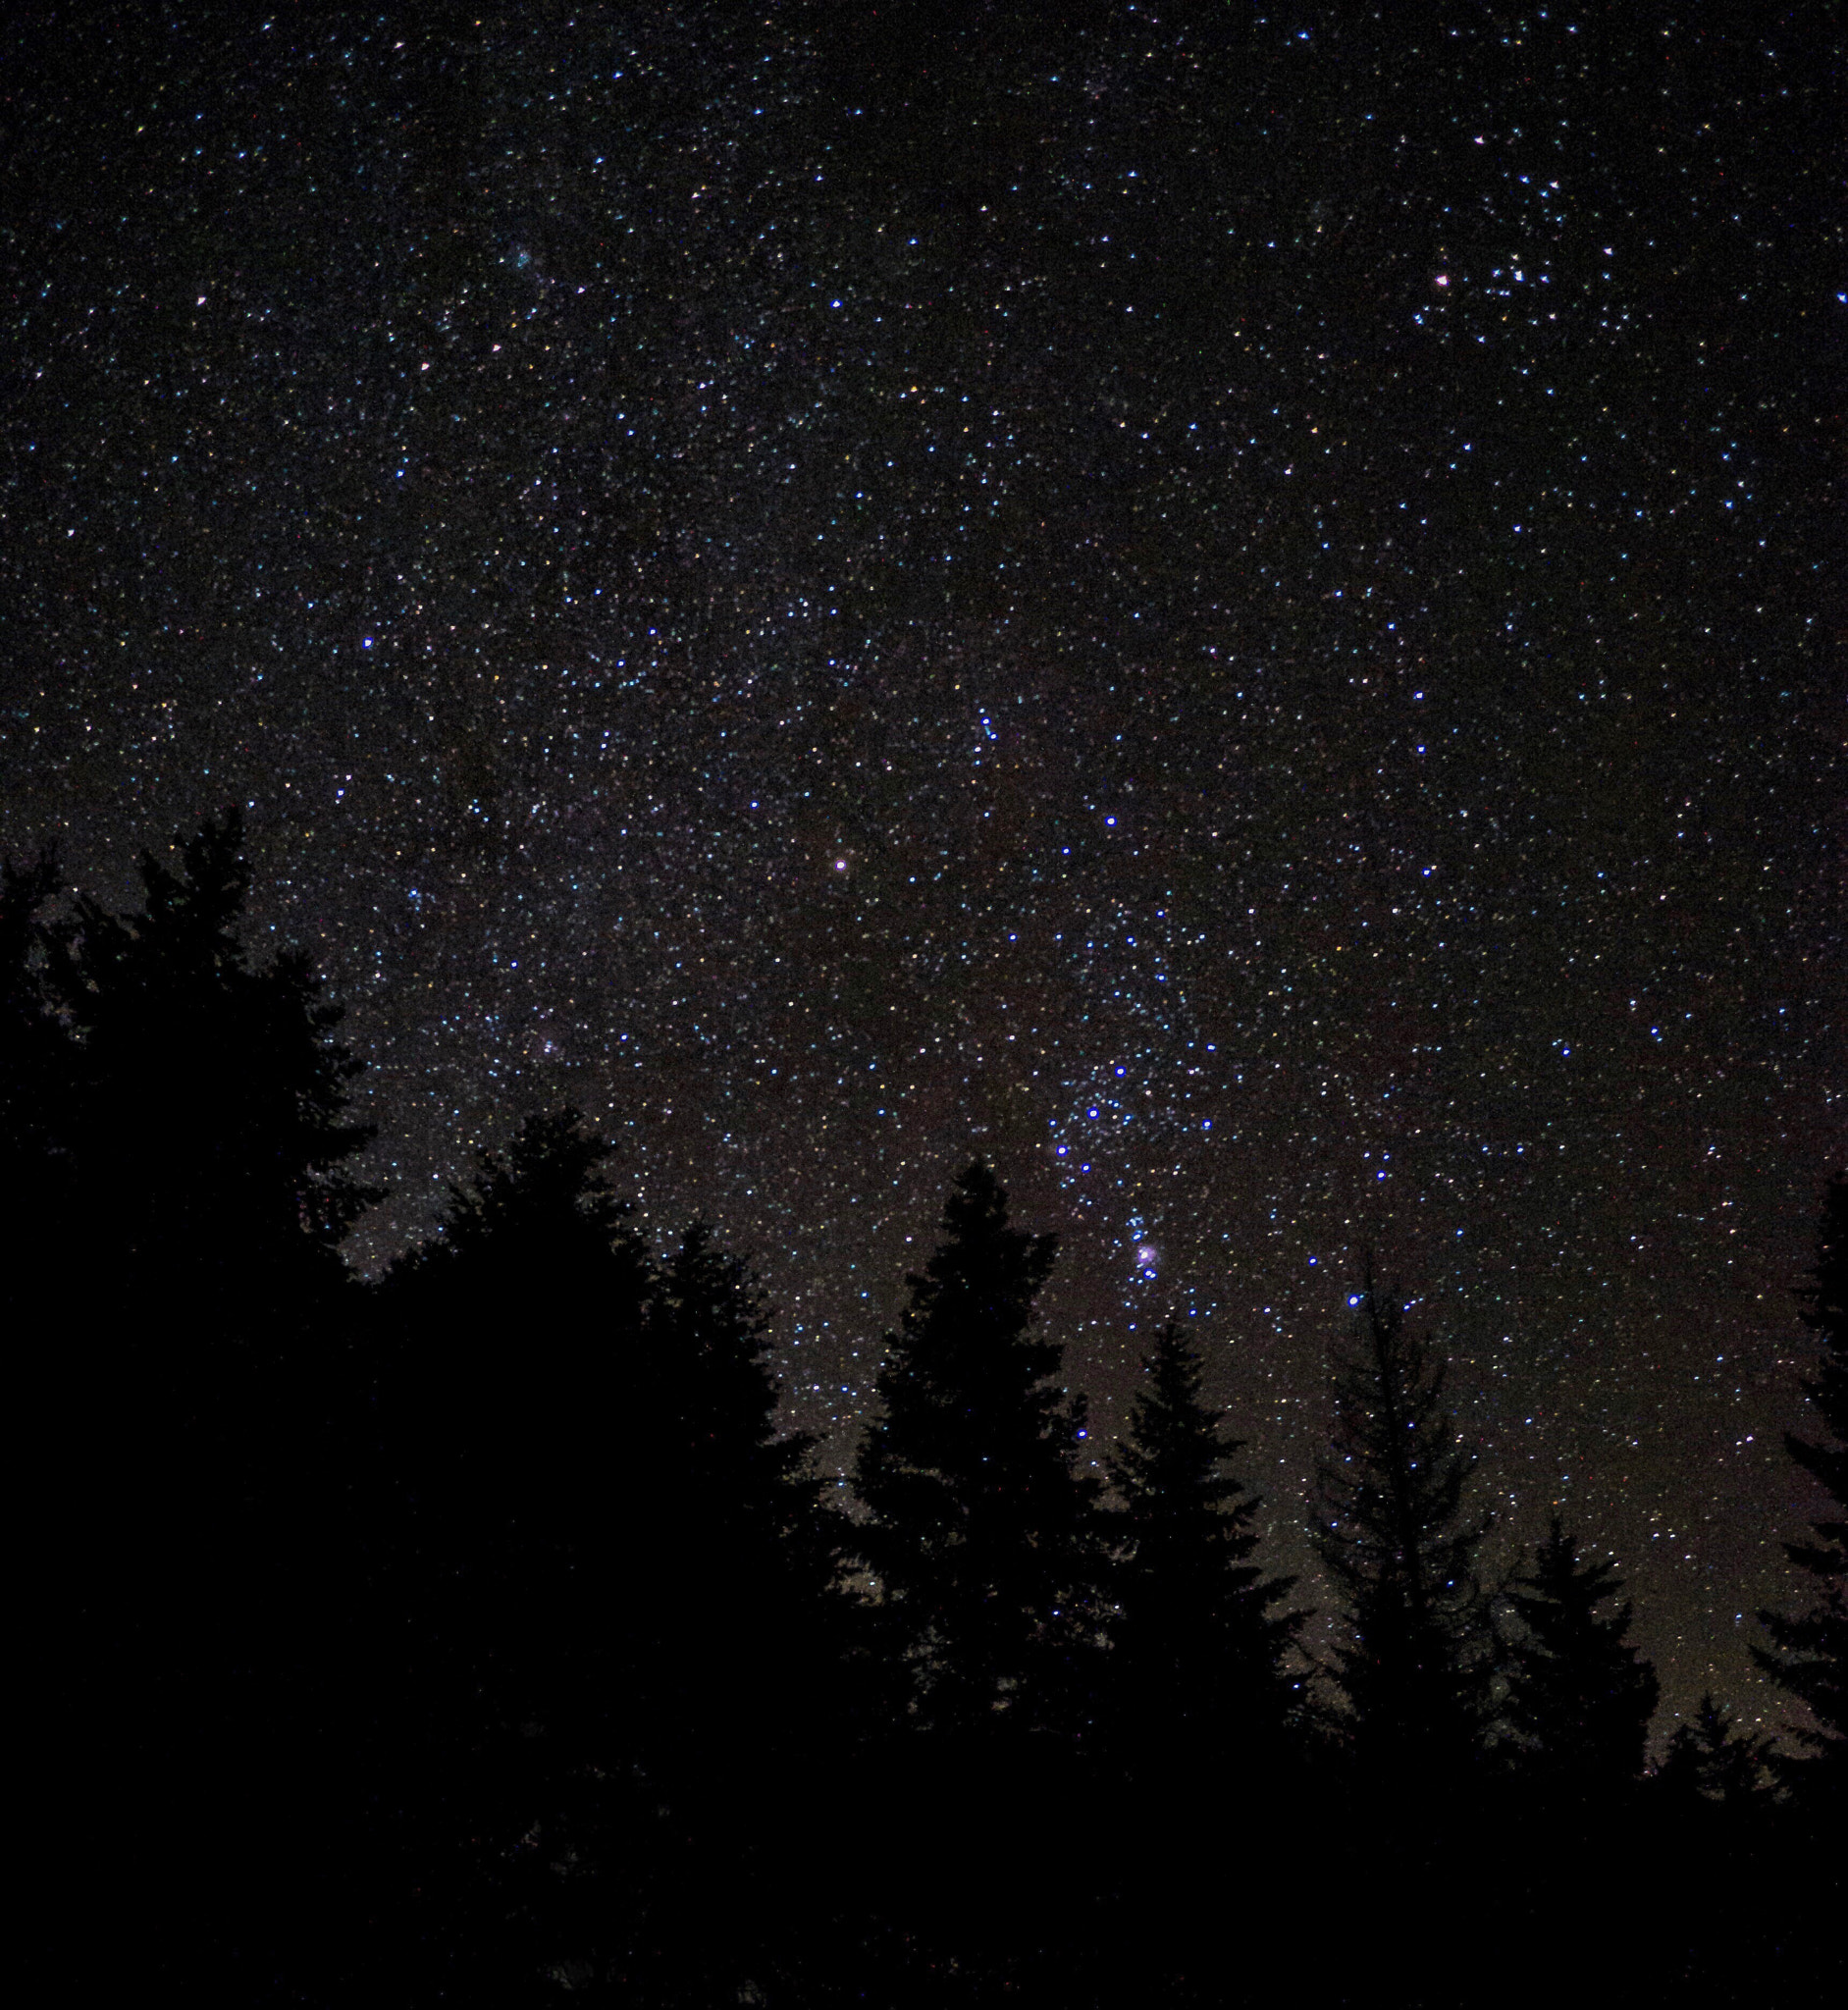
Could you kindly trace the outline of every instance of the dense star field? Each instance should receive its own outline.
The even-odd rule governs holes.
[[[0,480],[0,850],[55,841],[71,881],[128,907],[134,856],[231,801],[248,806],[258,939],[308,948],[344,1001],[390,1198],[352,1244],[370,1266],[429,1225],[449,1180],[533,1107],[572,1101],[619,1141],[618,1173],[661,1234],[698,1210],[756,1259],[776,1302],[792,1410],[842,1461],[889,1322],[958,1167],[990,1155],[1024,1224],[1066,1238],[1046,1315],[1107,1432],[1156,1318],[1194,1320],[1289,1565],[1363,1242],[1444,1344],[1509,1547],[1553,1506],[1622,1568],[1672,1711],[1711,1686],[1769,1726],[1785,1713],[1749,1665],[1754,1609],[1792,1597],[1781,1547],[1817,1508],[1780,1445],[1811,1345],[1793,1315],[1825,1172],[1842,1158],[1842,546],[1827,459],[1844,372],[1836,11],[1681,8],[615,8],[543,5],[494,14],[39,7],[13,21],[1,79],[9,315]]]

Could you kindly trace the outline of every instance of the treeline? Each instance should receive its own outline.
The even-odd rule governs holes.
[[[1712,1701],[1649,1763],[1657,1678],[1628,1638],[1630,1608],[1591,1533],[1555,1523],[1508,1582],[1482,1581],[1483,1515],[1436,1354],[1368,1268],[1337,1377],[1311,1532],[1344,1624],[1326,1664],[1307,1650],[1299,1585],[1267,1569],[1228,1420],[1202,1398],[1200,1356],[1175,1326],[1155,1339],[1121,1437],[1102,1459],[1033,1311],[1057,1244],[1015,1227],[986,1165],[963,1173],[885,1358],[845,1499],[782,1424],[766,1310],[748,1269],[697,1223],[665,1251],[641,1237],[607,1178],[607,1148],[569,1110],[537,1115],[451,1192],[441,1229],[364,1283],[340,1246],[377,1193],[350,1171],[371,1137],[347,1115],[354,1062],[305,960],[252,961],[237,933],[248,879],[235,815],[189,840],[177,871],[144,857],[139,914],[64,903],[50,863],[8,868],[0,891],[0,1095],[7,1326],[24,1466],[29,1716],[46,1763],[42,1876],[73,1973],[215,2003],[515,2004],[568,1997],[632,2005],[1237,2004],[1306,1986],[1330,2003],[1493,2004],[1558,1993],[1643,2003],[1817,2003],[1839,1976],[1848,1734],[1848,1182],[1829,1182],[1805,1317],[1819,1344],[1814,1435],[1789,1446],[1835,1507],[1791,1553],[1815,1596],[1764,1620],[1762,1656],[1803,1723],[1774,1743],[1737,1729]]]

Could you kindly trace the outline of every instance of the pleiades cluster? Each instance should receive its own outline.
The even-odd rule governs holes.
[[[252,828],[254,944],[308,949],[343,1001],[391,1194],[351,1244],[368,1268],[431,1228],[449,1181],[531,1109],[572,1102],[617,1141],[616,1176],[659,1235],[700,1212],[754,1258],[775,1304],[790,1411],[843,1467],[887,1330],[960,1166],[989,1156],[1025,1224],[1065,1238],[1044,1312],[1106,1442],[1157,1320],[1190,1323],[1267,1503],[1274,1564],[1308,1568],[1298,1528],[1363,1244],[1443,1343],[1505,1560],[1553,1508],[1623,1571],[1674,1712],[1711,1687],[1769,1728],[1785,1709],[1749,1664],[1756,1608],[1793,1595],[1781,1548],[1815,1508],[1781,1444],[1809,1349],[1794,1309],[1825,1173],[1842,1158],[1842,541],[1827,483],[1845,320],[1832,8],[802,7],[33,10],[11,26],[4,79],[7,393],[0,424],[0,842],[15,857],[54,840],[72,883],[127,907],[135,856],[235,801]]]

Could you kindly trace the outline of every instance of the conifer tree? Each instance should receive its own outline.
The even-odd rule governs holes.
[[[621,1928],[618,1969],[633,1978],[638,1949],[657,1948],[675,1998],[735,2002],[811,1915],[814,1854],[824,1846],[818,1780],[853,1757],[858,1697],[847,1679],[855,1613],[839,1582],[845,1520],[823,1503],[829,1485],[812,1469],[813,1437],[782,1427],[767,1307],[748,1265],[696,1221],[661,1264],[648,1310],[633,1420],[623,1432],[623,1459],[634,1461],[621,1654],[613,1658],[608,1729],[593,1749],[606,1778],[640,1765],[652,1802],[639,1825],[618,1787],[590,1809],[579,1856],[602,1869],[598,1903],[579,1912],[607,1950]],[[662,1809],[687,1852],[670,1876],[659,1858]],[[839,1804],[829,1797],[825,1817],[830,1831]]]
[[[560,1829],[577,1816],[573,1778],[592,1758],[604,1694],[619,1712],[628,1693],[625,1618],[633,1612],[623,1558],[636,1534],[622,1419],[644,1409],[633,1389],[654,1267],[606,1173],[608,1145],[569,1107],[528,1116],[504,1150],[478,1148],[472,1174],[453,1185],[438,1231],[391,1264],[375,1292],[383,1504],[372,1579],[380,1631],[379,1830],[374,1840],[400,1909],[419,1891],[420,1937],[457,1949],[474,1983],[511,1993],[516,1972],[532,1967],[555,1910],[548,1870]]]
[[[63,1530],[73,1608],[46,1630],[71,1652],[70,1706],[83,1715],[82,1749],[110,1771],[126,1821],[158,1809],[158,1831],[124,1843],[148,1864],[140,1930],[176,1947],[214,1938],[272,1956],[281,1914],[313,1899],[343,1855],[332,1789],[352,1642],[353,1528],[346,1431],[355,1395],[342,1312],[348,1282],[338,1245],[373,1193],[347,1165],[372,1134],[346,1114],[355,1062],[334,1038],[340,1017],[303,957],[247,958],[238,934],[249,879],[238,814],[208,820],[182,846],[178,870],[142,855],[142,911],[118,917],[90,898],[50,924],[31,915],[56,888],[49,867],[8,875],[0,931],[7,1012],[8,1081],[26,1107],[11,1143],[38,1165],[39,1266],[57,1282],[65,1384],[47,1409],[70,1429],[60,1462],[75,1477]]]
[[[411,1573],[396,1597],[416,1606],[422,1649],[506,1712],[531,1711],[533,1673],[563,1657],[560,1627],[586,1618],[623,1536],[630,1468],[614,1455],[617,1422],[634,1401],[655,1266],[604,1172],[611,1147],[586,1129],[574,1108],[531,1115],[504,1152],[480,1148],[473,1175],[453,1187],[438,1233],[391,1265],[377,1292],[384,1372],[384,1422],[401,1512],[394,1568]],[[581,1594],[561,1602],[560,1585],[574,1579]]]
[[[836,1596],[843,1522],[822,1504],[826,1483],[812,1470],[813,1436],[781,1428],[765,1302],[745,1261],[715,1244],[710,1227],[696,1221],[661,1267],[648,1309],[634,1395],[648,1422],[647,1441],[627,1448],[630,1509],[650,1535],[630,1550],[630,1599],[656,1614],[655,1667],[647,1708],[660,1727],[679,1726],[682,1768],[696,1751],[702,1768],[754,1764],[800,1744],[813,1708],[831,1706],[829,1659],[844,1650],[845,1603]],[[741,1653],[750,1656],[754,1707],[744,1711],[738,1689]]]
[[[87,896],[52,933],[46,987],[81,1048],[73,1149],[87,1237],[109,1249],[108,1285],[123,1299],[182,1291],[200,1338],[276,1340],[345,1284],[338,1245],[376,1193],[345,1169],[373,1133],[344,1119],[350,1082],[362,1067],[333,1037],[343,1012],[320,998],[322,983],[303,955],[290,951],[252,968],[236,933],[249,887],[241,813],[233,808],[185,842],[180,873],[142,854],[143,912],[118,918]]]
[[[1241,1445],[1224,1434],[1224,1415],[1201,1400],[1201,1361],[1171,1320],[1142,1363],[1143,1379],[1108,1469],[1118,1504],[1107,1519],[1114,1559],[1108,1582],[1117,1612],[1110,1627],[1114,1742],[1133,1772],[1222,1774],[1235,1756],[1244,1772],[1275,1769],[1298,1691],[1286,1666],[1301,1615],[1277,1612],[1294,1580],[1270,1578],[1250,1560],[1259,1540],[1251,1525],[1261,1504],[1227,1468]]]
[[[1464,1500],[1476,1458],[1462,1448],[1445,1394],[1446,1365],[1403,1330],[1403,1307],[1382,1293],[1366,1256],[1360,1281],[1357,1347],[1336,1371],[1334,1445],[1318,1475],[1318,1513],[1311,1532],[1317,1551],[1346,1603],[1353,1643],[1336,1651],[1334,1670],[1348,1712],[1346,1734],[1363,1772],[1382,1777],[1455,1781],[1478,1747],[1484,1719],[1488,1669],[1486,1612],[1474,1565],[1488,1517],[1467,1512]]]
[[[1822,1773],[1816,1784],[1839,1804],[1848,1803],[1848,1174],[1838,1174],[1829,1181],[1819,1230],[1814,1282],[1800,1294],[1810,1308],[1801,1317],[1821,1340],[1822,1357],[1816,1376],[1802,1384],[1822,1422],[1824,1433],[1815,1440],[1786,1434],[1789,1455],[1819,1482],[1833,1508],[1813,1524],[1816,1541],[1785,1545],[1790,1560],[1816,1580],[1817,1603],[1795,1617],[1767,1611],[1758,1615],[1772,1641],[1771,1651],[1754,1650],[1761,1665],[1808,1709],[1812,1721],[1793,1734],[1812,1751]]]
[[[398,1721],[421,1739],[397,1797],[420,1815],[399,1839],[406,1878],[442,1895],[435,1935],[471,1948],[470,1965],[504,1990],[543,1960],[596,1974],[735,1999],[746,1954],[769,1930],[753,1890],[784,1891],[765,1831],[775,1815],[790,1837],[790,1780],[821,1764],[818,1721],[840,1703],[831,1684],[845,1603],[835,1594],[838,1538],[808,1466],[810,1440],[780,1430],[766,1310],[747,1267],[696,1223],[662,1263],[653,1259],[607,1177],[610,1147],[567,1108],[529,1118],[505,1152],[483,1151],[433,1239],[392,1267],[378,1292],[380,1327],[392,1354],[391,1438],[406,1445],[398,1562],[390,1598],[410,1615],[411,1657],[399,1673]],[[712,1888],[730,1894],[715,1916]]]
[[[1056,1383],[1063,1349],[1030,1333],[1033,1303],[1056,1259],[1056,1237],[1026,1234],[1009,1226],[1004,1192],[988,1166],[977,1161],[960,1177],[945,1208],[943,1240],[921,1274],[910,1278],[911,1302],[876,1383],[879,1404],[857,1455],[857,1488],[869,1514],[855,1541],[877,1586],[880,1617],[912,1675],[914,1705],[924,1722],[950,1730],[1056,1720],[1073,1692],[1075,1658],[1083,1654],[1094,1610],[1096,1483],[1079,1468],[1083,1410]]]
[[[1769,1803],[1772,1791],[1773,1742],[1738,1728],[1731,1706],[1718,1704],[1711,1693],[1703,1695],[1696,1717],[1676,1726],[1656,1773],[1657,1792],[1681,1805],[1703,1800],[1730,1811]]]
[[[782,1430],[777,1418],[780,1395],[770,1363],[769,1315],[746,1261],[716,1245],[710,1226],[696,1221],[661,1268],[647,1315],[648,1388],[663,1449],[671,1447],[656,1484],[675,1486],[684,1498],[683,1512],[699,1525],[701,1546],[732,1555],[739,1570],[765,1583],[784,1577],[778,1596],[787,1596],[792,1574],[808,1573],[809,1591],[818,1596],[834,1580],[840,1525],[821,1504],[827,1484],[812,1471],[813,1435]]]
[[[44,979],[44,926],[37,916],[58,890],[58,873],[48,853],[27,865],[0,864],[0,1306],[19,1317],[34,1317],[48,1304],[53,1279],[63,1272],[62,1239],[71,1229],[72,1124],[75,1116],[77,1048],[53,1013]]]
[[[1556,1514],[1527,1570],[1513,1581],[1506,1595],[1522,1629],[1508,1649],[1505,1710],[1522,1775],[1545,1792],[1583,1801],[1608,1799],[1642,1776],[1648,1727],[1660,1691],[1653,1668],[1625,1639],[1632,1609],[1627,1601],[1609,1611],[1622,1589],[1613,1562],[1583,1560]]]

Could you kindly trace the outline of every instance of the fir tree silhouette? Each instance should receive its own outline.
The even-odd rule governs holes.
[[[69,1656],[65,1708],[83,1719],[80,1763],[112,1778],[128,1856],[144,1867],[122,1900],[124,1944],[143,1941],[146,1974],[265,1967],[305,1957],[304,1914],[332,1909],[355,1784],[339,1763],[352,1693],[354,1522],[349,1430],[356,1399],[341,1239],[374,1193],[347,1167],[372,1135],[345,1111],[356,1063],[334,1038],[340,1017],[304,957],[246,958],[238,931],[250,876],[237,812],[203,823],[182,847],[178,871],[143,854],[141,912],[117,917],[89,898],[48,923],[33,915],[56,888],[47,865],[8,874],[0,907],[12,1133],[9,1184],[35,1175],[42,1273],[58,1282],[58,1415],[72,1432],[66,1464],[85,1476],[63,1522],[67,1590],[50,1633]]]
[[[1718,1704],[1711,1693],[1703,1695],[1695,1718],[1678,1725],[1668,1742],[1654,1782],[1660,1795],[1684,1806],[1702,1800],[1728,1811],[1767,1806],[1773,1790],[1773,1741],[1738,1728],[1731,1706]]]
[[[874,1941],[902,1952],[879,1985],[898,2001],[1021,1986],[1066,1969],[1062,1922],[1090,1875],[1082,1759],[1088,1748],[1097,1674],[1098,1482],[1084,1467],[1084,1409],[1058,1385],[1062,1349],[1030,1331],[1035,1299],[1055,1261],[1056,1239],[1014,1229],[995,1174],[979,1161],[961,1174],[946,1204],[943,1237],[923,1272],[910,1278],[911,1301],[876,1382],[878,1402],[857,1454],[856,1482],[866,1512],[852,1542],[873,1587],[868,1617],[891,1730],[871,1742],[859,1769],[853,1826],[884,1835],[888,1854],[861,1871],[856,1902]]]
[[[652,1801],[651,1819],[639,1824],[607,1801],[580,1853],[601,1866],[603,1898],[594,1915],[604,1973],[622,1974],[633,1990],[650,1965],[671,2000],[748,2000],[747,1984],[806,1963],[799,1923],[814,1914],[813,1864],[832,1833],[838,1810],[819,1782],[853,1751],[855,1699],[846,1679],[855,1616],[839,1581],[844,1522],[823,1501],[829,1485],[812,1469],[813,1438],[782,1428],[768,1310],[748,1264],[696,1221],[661,1264],[646,1326],[647,1375],[638,1385],[655,1450],[642,1453],[629,1611],[654,1615],[631,1636],[639,1654],[622,1672],[630,1735],[608,1738],[599,1751],[600,1771],[640,1764]],[[627,1922],[619,1945],[608,1934],[619,1916]]]
[[[1454,1418],[1445,1399],[1446,1365],[1403,1330],[1403,1307],[1381,1292],[1369,1254],[1363,1258],[1357,1305],[1357,1346],[1336,1370],[1334,1445],[1318,1475],[1318,1512],[1311,1531],[1317,1552],[1345,1600],[1354,1641],[1335,1652],[1334,1670],[1348,1713],[1344,1731],[1365,1774],[1382,1779],[1453,1783],[1468,1771],[1483,1729],[1488,1670],[1486,1609],[1474,1565],[1489,1519],[1466,1511],[1465,1495],[1476,1460],[1458,1445]]]
[[[45,987],[81,1050],[73,1143],[80,1204],[110,1251],[110,1284],[123,1296],[182,1291],[200,1338],[272,1340],[345,1284],[338,1244],[377,1193],[344,1169],[373,1137],[370,1127],[343,1121],[350,1083],[363,1066],[334,1039],[343,1010],[320,999],[322,984],[305,956],[290,951],[252,968],[236,933],[249,886],[241,812],[233,808],[185,840],[179,873],[142,854],[143,912],[116,917],[87,896],[51,931]]]
[[[1758,1616],[1773,1642],[1770,1650],[1755,1649],[1760,1665],[1806,1706],[1812,1720],[1792,1733],[1815,1754],[1816,1777],[1801,1783],[1827,1797],[1837,1810],[1848,1809],[1848,1174],[1837,1174],[1828,1183],[1819,1230],[1814,1281],[1801,1295],[1809,1307],[1803,1320],[1821,1338],[1822,1357],[1816,1377],[1802,1383],[1826,1434],[1815,1440],[1787,1434],[1788,1455],[1820,1483],[1834,1508],[1813,1525],[1817,1541],[1785,1545],[1790,1560],[1816,1580],[1818,1599],[1809,1611],[1794,1616],[1762,1611]]]
[[[1660,1692],[1653,1668],[1625,1639],[1633,1610],[1627,1601],[1610,1610],[1622,1589],[1613,1562],[1583,1560],[1556,1514],[1526,1572],[1514,1579],[1506,1594],[1521,1630],[1507,1650],[1505,1714],[1522,1776],[1550,1800],[1609,1803],[1643,1774],[1648,1728]]]
[[[1275,1774],[1300,1692],[1286,1667],[1301,1615],[1278,1612],[1294,1580],[1270,1578],[1250,1560],[1259,1541],[1251,1525],[1261,1505],[1227,1468],[1241,1445],[1224,1434],[1224,1414],[1202,1402],[1200,1359],[1171,1320],[1142,1363],[1143,1380],[1107,1469],[1118,1501],[1107,1519],[1114,1556],[1108,1582],[1116,1610],[1109,1633],[1114,1743],[1131,1772],[1197,1790],[1202,1777],[1224,1783],[1236,1764],[1245,1778]]]
[[[38,915],[60,889],[56,865],[48,852],[29,865],[0,864],[0,1308],[23,1322],[46,1312],[55,1280],[65,1273],[65,1239],[75,1231],[71,1190],[79,1051],[55,1014],[45,980],[45,928]]]
[[[879,1402],[856,1459],[856,1486],[869,1514],[857,1543],[877,1584],[880,1612],[913,1675],[915,1706],[924,1722],[959,1729],[1047,1723],[1058,1717],[1074,1656],[1083,1651],[1091,1625],[1096,1481],[1079,1469],[1083,1414],[1056,1383],[1063,1349],[1029,1333],[1035,1298],[1056,1260],[1056,1237],[1026,1234],[1009,1226],[1005,1194],[988,1166],[977,1161],[960,1177],[945,1209],[943,1240],[921,1274],[910,1278],[911,1303],[875,1386]]]
[[[506,1150],[478,1149],[473,1174],[453,1186],[438,1232],[391,1264],[374,1294],[380,1392],[381,1516],[372,1586],[382,1639],[378,1851],[410,1938],[447,1950],[447,1990],[509,1994],[537,1970],[553,1832],[566,1819],[607,1692],[627,1692],[636,1490],[624,1419],[647,1411],[637,1381],[656,1268],[604,1171],[611,1148],[566,1107],[527,1117]]]
[[[607,1430],[635,1373],[655,1266],[603,1170],[611,1151],[569,1107],[527,1117],[505,1152],[478,1149],[474,1175],[450,1188],[448,1210],[435,1235],[390,1264],[377,1294],[394,1366],[395,1427],[426,1459],[417,1481],[445,1518],[456,1524],[477,1512],[505,1527],[550,1516],[553,1530],[572,1526],[581,1491],[607,1485]]]
[[[400,1673],[398,1714],[419,1751],[396,1798],[414,1812],[397,1842],[400,1892],[421,1891],[422,1940],[454,1950],[441,1983],[450,1999],[507,2001],[549,1969],[641,2001],[730,2000],[786,1934],[815,1778],[837,1725],[847,1606],[837,1589],[839,1529],[809,1467],[811,1440],[780,1430],[766,1311],[748,1268],[697,1222],[663,1262],[653,1259],[605,1174],[609,1148],[569,1108],[529,1118],[505,1153],[482,1152],[473,1178],[454,1189],[441,1233],[391,1268],[377,1295],[392,1382],[390,1442],[403,1447],[400,1554],[388,1600],[408,1614],[412,1655]]]

